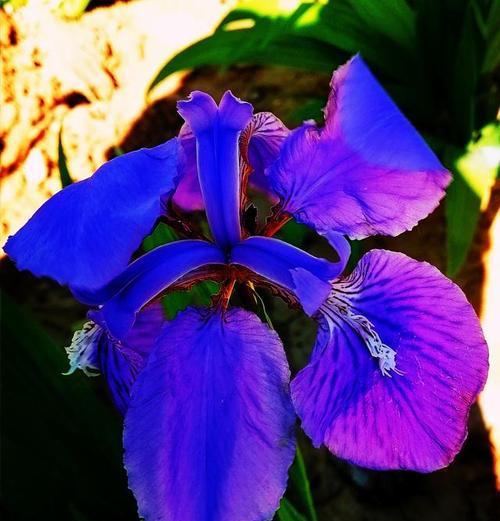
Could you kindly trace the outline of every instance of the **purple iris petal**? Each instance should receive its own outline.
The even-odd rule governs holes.
[[[231,255],[231,262],[247,267],[258,274],[290,290],[296,295],[304,309],[310,315],[314,314],[327,297],[331,289],[330,281],[339,276],[342,267],[323,259],[317,258],[293,246],[274,238],[262,237],[250,237],[232,248]]]
[[[415,261],[402,254],[374,249],[364,256],[353,273],[346,279],[335,282],[327,305],[322,308],[323,317],[311,361],[292,382],[292,397],[304,429],[317,447],[323,443],[335,454],[356,464],[376,469],[408,469],[427,472],[446,466],[458,452],[465,438],[468,411],[484,384],[488,370],[487,349],[476,315],[460,289],[429,264]]]
[[[125,461],[130,487],[136,496],[140,515],[149,521],[163,519],[171,521],[242,521],[271,519],[286,488],[287,470],[294,457],[294,414],[288,391],[289,370],[279,337],[251,313],[237,308],[229,311],[191,309],[167,324],[144,369],[138,377],[126,417],[124,435]]]
[[[161,246],[148,253],[133,263],[114,281],[97,296],[103,297],[112,296],[97,313],[95,319],[102,322],[115,338],[123,339],[134,323],[136,313],[145,305],[174,282],[191,271],[209,264],[225,264],[225,256],[218,247],[211,243],[199,240],[183,240]]]
[[[67,350],[70,362],[70,368],[67,375],[79,368],[88,375],[94,375],[98,372],[102,373],[106,380],[113,401],[120,412],[124,414],[128,406],[130,391],[138,373],[142,368],[152,347],[159,335],[163,324],[165,320],[161,304],[155,303],[139,313],[134,326],[121,343],[113,339],[101,325],[88,321],[81,330],[76,332]]]
[[[165,321],[165,315],[162,304],[158,301],[144,308],[138,313],[133,327],[125,337],[122,343],[131,348],[141,356],[144,360],[148,357],[153,346],[159,335],[161,327]]]
[[[99,368],[106,380],[113,401],[119,411],[124,415],[129,405],[130,393],[137,376],[142,369],[152,348],[160,333],[165,320],[161,304],[155,303],[137,314],[137,319],[133,327],[122,342],[117,342],[104,334],[98,354],[98,360]]]
[[[248,160],[253,170],[249,180],[250,184],[264,192],[271,197],[275,197],[269,186],[269,181],[265,174],[266,169],[277,159],[281,145],[290,132],[279,119],[270,112],[256,113],[242,133],[240,140],[243,148],[247,149]],[[196,159],[196,140],[188,124],[184,124],[179,134],[182,153],[179,181],[176,190],[172,199],[175,205],[184,211],[195,211],[204,209],[203,200],[198,178]]]
[[[160,196],[167,196],[174,190],[177,173],[178,140],[174,139],[152,149],[143,149],[123,155],[108,162],[98,169],[91,178],[71,185],[55,195],[41,207],[21,230],[9,239],[4,248],[6,252],[16,263],[19,269],[26,269],[38,276],[48,276],[63,284],[78,288],[94,288],[104,285],[124,268],[144,237],[148,234],[161,211]]]
[[[113,402],[121,414],[124,415],[128,407],[132,387],[144,363],[144,359],[132,349],[121,343],[115,341],[104,333],[101,338],[100,344],[98,350],[98,359],[99,369],[105,378]]]
[[[177,205],[181,210],[189,212],[193,211],[202,210],[204,206],[198,176],[196,160],[196,139],[189,126],[185,123],[182,127],[179,133],[179,138],[181,145],[180,176],[177,187],[172,199],[175,205]]]
[[[229,91],[224,94],[218,107],[213,99],[207,94],[195,90],[188,101],[179,101],[178,106],[179,112],[191,128],[196,138],[198,174],[208,220],[215,240],[222,247],[226,248],[239,241],[241,236],[240,221],[240,183],[238,138],[241,132],[249,122],[252,115],[252,106],[235,98]]]
[[[339,258],[339,266],[340,264],[339,272],[342,273],[348,262],[350,257],[351,251],[351,247],[349,242],[344,235],[332,231],[328,231],[323,233],[324,237],[328,240],[329,244],[333,247],[337,254]]]
[[[266,174],[267,169],[275,162],[278,157],[282,145],[290,132],[284,124],[273,114],[269,112],[262,112],[254,115],[250,123],[245,130],[243,138],[249,140],[248,145],[248,160],[253,170],[250,179],[250,183],[262,191],[272,196],[272,192],[269,185],[269,180]]]
[[[421,137],[401,113],[373,76],[360,57],[356,56],[334,74],[331,85],[332,89],[326,109],[325,129],[318,129],[314,123],[308,122],[291,133],[283,146],[280,158],[269,171],[271,185],[283,201],[284,210],[294,215],[298,221],[316,228],[321,233],[333,231],[358,239],[375,234],[396,235],[411,228],[434,209],[444,194],[444,189],[450,181],[450,176]]]

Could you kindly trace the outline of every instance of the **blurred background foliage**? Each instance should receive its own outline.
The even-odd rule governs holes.
[[[150,84],[151,92],[174,72],[213,65],[224,70],[234,65],[280,66],[327,74],[359,51],[392,97],[453,173],[453,180],[446,197],[446,242],[448,275],[457,276],[471,245],[481,210],[486,207],[491,187],[497,175],[500,156],[500,132],[497,120],[500,47],[500,1],[490,0],[340,0],[309,2],[267,0],[241,1],[220,23],[213,35],[190,46],[168,61]],[[100,377],[89,379],[80,373],[63,378],[68,363],[61,346],[69,341],[68,331],[42,329],[20,303],[6,295],[20,291],[17,280],[9,284],[10,269],[4,272],[6,293],[2,293],[2,415],[1,444],[3,469],[1,511],[5,520],[43,519],[73,521],[132,520],[137,518],[134,501],[127,487],[121,460],[121,419],[112,408]],[[290,473],[290,487],[276,518],[280,521],[318,521],[305,465],[300,450]],[[270,299],[255,294],[255,302],[262,320],[271,320],[287,346],[294,367],[297,347],[310,346],[314,332],[310,323],[294,321],[296,316],[272,303],[274,314],[266,311]],[[169,318],[190,304],[205,305],[217,290],[217,284],[208,282],[194,286],[190,291],[169,294],[163,301]],[[320,97],[309,97],[286,118],[297,123],[312,117],[321,122],[327,91]],[[49,2],[61,17],[75,19],[96,3],[83,0],[60,0]],[[142,244],[145,251],[176,239],[176,231],[161,223]],[[290,223],[280,232],[283,239],[300,246],[309,239],[306,228]],[[62,187],[72,183],[60,134],[58,144],[59,168]],[[340,465],[340,473],[347,473],[362,489],[369,485],[372,474]],[[82,309],[70,313],[60,310],[74,331],[81,326]],[[2,7],[16,9],[31,0],[0,0]],[[370,512],[347,511],[343,519],[369,519]],[[375,489],[374,496],[393,497],[393,485],[387,490]],[[363,251],[363,244],[353,243],[354,259]],[[437,476],[433,482],[441,487],[444,482]],[[346,505],[356,504],[351,497]]]

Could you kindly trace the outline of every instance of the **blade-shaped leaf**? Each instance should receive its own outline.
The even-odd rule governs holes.
[[[493,123],[482,129],[479,139],[469,144],[465,152],[460,155],[455,152],[455,159],[453,163],[454,179],[448,190],[446,200],[447,236],[447,250],[448,254],[447,273],[451,278],[457,274],[465,260],[473,238],[481,208],[486,206],[491,187],[498,173],[500,161],[500,125]]]
[[[307,519],[310,521],[317,521],[317,517],[312,497],[310,485],[307,474],[304,460],[299,446],[297,445],[295,460],[289,472],[290,481],[289,486],[296,495],[298,500],[297,504],[302,511],[307,513]]]
[[[279,521],[307,521],[307,519],[297,511],[293,505],[285,498],[283,498],[280,503],[280,507],[277,513],[277,517]]]
[[[63,188],[73,183],[73,179],[72,179],[67,165],[67,161],[63,146],[62,139],[62,127],[61,127],[58,138],[58,165],[60,176],[61,184]]]

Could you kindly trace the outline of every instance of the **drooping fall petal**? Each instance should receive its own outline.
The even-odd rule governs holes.
[[[459,288],[431,265],[415,261],[402,254],[374,249],[364,256],[350,277],[333,283],[331,296],[321,310],[322,316],[318,336],[310,362],[292,381],[292,397],[303,427],[316,446],[324,444],[336,455],[358,465],[376,469],[407,469],[425,472],[436,470],[449,464],[461,447],[466,435],[469,409],[485,382],[488,366],[488,354],[477,316]]]
[[[294,457],[294,414],[288,391],[289,370],[280,340],[277,335],[252,314],[240,309],[225,311],[190,308],[166,326],[145,368],[138,377],[125,421],[124,441],[126,466],[130,486],[136,496],[140,515],[148,521],[261,521],[271,519],[286,488],[287,470]]]
[[[156,302],[139,313],[134,326],[122,342],[117,341],[102,326],[91,321],[87,322],[80,331],[75,332],[70,346],[66,348],[70,363],[70,368],[66,374],[72,374],[76,369],[80,369],[90,376],[101,373],[106,380],[111,397],[116,407],[123,415],[127,411],[131,388],[138,374],[147,359],[152,347],[159,335],[165,319],[161,304]]]

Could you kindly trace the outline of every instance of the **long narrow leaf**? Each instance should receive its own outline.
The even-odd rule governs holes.
[[[448,190],[446,201],[447,235],[447,272],[450,277],[454,277],[463,265],[472,242],[481,208],[485,208],[491,187],[498,174],[500,159],[500,125],[493,123],[482,129],[479,140],[470,143],[463,154],[456,154],[453,163],[454,179]]]
[[[58,141],[58,165],[61,183],[63,188],[73,183],[73,179],[71,177],[69,170],[67,166],[67,161],[63,146],[62,139],[62,125],[59,132]]]
[[[283,498],[280,504],[280,507],[277,513],[278,521],[307,521],[307,519],[299,513],[291,503],[285,498]]]

